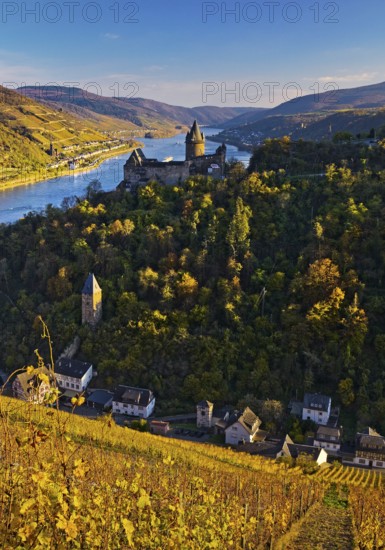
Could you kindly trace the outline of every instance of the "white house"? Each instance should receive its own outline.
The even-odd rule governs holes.
[[[314,440],[314,446],[325,449],[328,454],[337,454],[341,447],[341,432],[340,428],[334,427],[324,426],[322,425],[318,427]]]
[[[92,378],[93,374],[93,367],[91,363],[83,362],[82,361],[65,358],[60,358],[55,365],[55,376],[58,386],[62,389],[69,389],[78,392],[82,392],[86,389]]]
[[[136,416],[142,418],[148,418],[153,413],[155,405],[155,396],[151,390],[131,387],[120,385],[115,392],[112,403],[112,412],[114,413],[125,414],[131,416]]]
[[[254,441],[255,436],[259,429],[262,421],[248,407],[242,412],[237,411],[232,415],[230,417],[227,426],[225,429],[225,444],[236,445],[243,443],[250,443]]]
[[[302,411],[302,420],[311,420],[317,424],[324,425],[328,423],[330,417],[331,409],[331,398],[327,396],[320,394],[314,394],[306,393],[304,397],[304,401]]]

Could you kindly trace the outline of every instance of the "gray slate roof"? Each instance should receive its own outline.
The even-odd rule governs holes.
[[[89,273],[82,290],[82,294],[91,295],[92,295],[96,292],[100,292],[102,290],[101,289],[93,273]]]
[[[379,434],[371,428],[365,428],[362,432],[357,434],[356,439],[356,450],[385,455],[385,438]]]
[[[328,409],[331,404],[331,398],[328,396],[316,393],[314,394],[306,393],[304,397],[304,408],[327,412]]]
[[[113,401],[116,402],[129,404],[147,407],[155,397],[152,391],[147,389],[137,388],[120,385],[117,389],[114,394]]]
[[[72,359],[65,358],[61,358],[56,362],[55,369],[55,374],[59,374],[65,376],[81,379],[93,364]]]
[[[189,132],[187,132],[186,139],[186,143],[204,141],[204,135],[201,131],[196,120],[195,120]]]
[[[257,432],[261,424],[261,421],[257,415],[248,407],[246,407],[243,412],[235,411],[230,417],[226,429],[238,422],[251,434]]]
[[[321,426],[318,426],[315,439],[319,440],[320,439],[326,438],[328,441],[331,436],[339,439],[341,436],[341,432],[340,428],[320,425]]]

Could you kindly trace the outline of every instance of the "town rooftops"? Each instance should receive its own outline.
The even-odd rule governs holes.
[[[316,393],[317,394],[306,393],[304,396],[304,405],[303,405],[305,409],[313,409],[326,412],[328,411],[331,405],[331,398],[328,396]]]
[[[101,289],[93,273],[89,273],[82,290],[82,294],[88,295],[92,295],[96,293],[101,291]]]
[[[341,432],[340,428],[320,425],[317,429],[315,440],[321,440],[325,439],[325,440],[329,441],[331,437],[333,437],[339,440],[341,436]]]
[[[57,362],[55,366],[55,374],[81,379],[87,372],[92,367],[92,363],[84,362],[77,360],[65,358],[60,358]]]
[[[153,392],[147,389],[137,388],[120,385],[115,392],[113,400],[115,402],[125,403],[135,405],[147,407],[151,402],[154,398]]]

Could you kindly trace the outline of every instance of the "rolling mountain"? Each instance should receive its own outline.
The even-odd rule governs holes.
[[[206,106],[191,108],[170,105],[150,99],[136,98],[119,98],[102,96],[77,88],[73,88],[49,86],[44,88],[31,86],[19,88],[19,92],[40,102],[58,106],[64,110],[90,117],[92,112],[131,122],[140,130],[154,130],[166,132],[175,131],[175,126],[182,125],[189,126],[197,118],[200,124],[219,127],[227,121],[244,113],[252,111],[264,111],[264,109],[258,109],[238,107],[214,107]]]
[[[318,96],[310,95],[284,103],[264,113],[246,113],[230,121],[224,125],[225,130],[216,137],[215,141],[222,141],[250,147],[257,144],[267,137],[274,138],[289,135],[294,139],[320,140],[329,139],[338,131],[347,131],[355,135],[361,133],[368,133],[372,128],[379,130],[385,123],[385,83],[324,93]]]

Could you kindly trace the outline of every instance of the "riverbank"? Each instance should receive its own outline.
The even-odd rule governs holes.
[[[209,140],[220,144],[225,143],[225,145],[231,145],[238,148],[240,150],[247,151],[251,153],[252,153],[256,146],[258,145],[252,145],[243,143],[241,140],[233,139],[221,136],[222,135],[216,136],[217,135],[213,136],[206,136]]]
[[[38,171],[25,173],[17,177],[0,183],[0,191],[12,189],[18,187],[31,185],[60,177],[86,173],[87,171],[95,169],[106,160],[110,158],[116,157],[142,146],[142,142],[135,142],[134,145],[131,143],[109,151],[103,152],[98,156],[98,152],[95,152],[96,159],[90,164],[74,169],[70,169],[66,166],[59,167],[51,170],[47,169]]]

